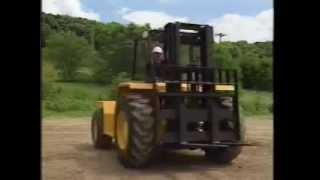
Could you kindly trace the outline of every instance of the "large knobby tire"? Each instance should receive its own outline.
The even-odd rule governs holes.
[[[207,159],[213,162],[219,163],[222,164],[226,164],[232,162],[241,152],[241,150],[242,148],[238,146],[234,146],[234,147],[223,148],[213,149],[209,149],[205,150],[205,154]]]
[[[153,157],[154,152],[155,126],[155,120],[153,116],[153,108],[151,104],[151,99],[144,96],[134,94],[136,95],[128,95],[124,97],[120,97],[118,101],[117,115],[116,126],[116,141],[119,159],[122,164],[127,168],[142,168],[147,167]],[[127,139],[124,146],[123,143],[120,139],[124,134]],[[126,133],[122,132],[124,128],[119,126],[124,126],[125,123],[127,123],[126,127],[127,127]],[[122,122],[127,121],[124,123]]]
[[[95,148],[100,149],[107,149],[111,147],[112,145],[112,139],[111,137],[104,134],[103,133],[103,110],[101,109],[97,109],[94,113],[91,120],[91,133],[92,141],[94,145]]]

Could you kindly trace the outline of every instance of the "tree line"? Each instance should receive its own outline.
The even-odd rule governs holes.
[[[49,92],[50,86],[50,82],[56,80],[72,82],[77,81],[82,81],[106,84],[113,84],[113,80],[121,78],[127,79],[128,75],[131,71],[133,52],[132,44],[133,40],[141,35],[143,31],[151,29],[149,25],[140,26],[133,24],[124,25],[116,22],[102,23],[90,20],[61,15],[55,15],[42,13],[42,32],[41,43],[42,53],[44,90]],[[223,42],[215,45],[210,48],[210,60],[214,59],[217,65],[222,68],[234,68],[239,71],[241,80],[241,86],[246,89],[265,90],[272,91],[272,63],[273,61],[272,42],[261,42],[250,44],[243,40],[238,42]],[[138,76],[143,77],[145,57],[145,49],[140,46],[138,48]]]

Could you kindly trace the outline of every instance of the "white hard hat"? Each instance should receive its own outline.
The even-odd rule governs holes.
[[[163,53],[163,51],[161,47],[157,46],[153,48],[152,53]]]

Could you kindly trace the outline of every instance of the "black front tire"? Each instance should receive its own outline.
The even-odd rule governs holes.
[[[129,125],[129,135],[128,146],[126,150],[122,150],[117,146],[118,152],[118,156],[121,163],[127,168],[143,168],[147,167],[153,158],[154,152],[155,126],[155,120],[153,116],[153,108],[151,104],[151,99],[147,97],[140,95],[128,95],[124,98],[119,98],[119,110],[125,113],[128,118],[127,120]]]

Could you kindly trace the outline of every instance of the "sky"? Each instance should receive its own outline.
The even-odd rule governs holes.
[[[273,41],[273,0],[42,0],[42,11],[48,13],[66,15],[77,17],[81,17],[94,20],[105,23],[114,21],[125,24],[131,22],[142,25],[149,22],[152,28],[156,28],[163,27],[166,23],[178,21],[200,24],[208,24],[213,26],[215,33],[223,33],[227,35],[222,40],[235,41],[245,40],[251,43],[254,42]]]

